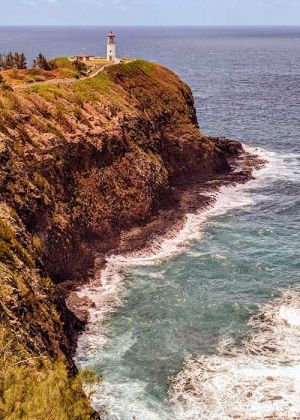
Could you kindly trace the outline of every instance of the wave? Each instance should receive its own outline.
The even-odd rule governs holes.
[[[246,152],[257,155],[261,158],[267,160],[267,164],[262,168],[254,170],[254,179],[245,184],[239,184],[231,186],[222,186],[218,193],[213,193],[213,202],[206,210],[196,214],[187,214],[183,228],[178,231],[171,232],[167,237],[158,239],[151,244],[148,249],[127,255],[112,255],[106,258],[105,268],[99,272],[92,281],[77,293],[79,297],[84,298],[88,297],[92,303],[89,313],[89,323],[84,333],[79,337],[77,351],[79,365],[81,360],[94,358],[93,356],[106,342],[108,331],[103,325],[105,320],[120,307],[124,304],[122,297],[124,289],[124,274],[131,267],[156,265],[177,255],[186,250],[187,245],[200,238],[204,234],[206,225],[213,219],[236,209],[253,205],[260,199],[264,199],[263,193],[260,198],[257,192],[253,198],[249,193],[252,189],[274,183],[275,179],[281,178],[286,167],[282,163],[282,158],[276,154],[259,148],[251,148],[243,145]],[[286,176],[291,177],[290,172]],[[280,166],[284,166],[284,170]]]
[[[152,243],[149,249],[128,255],[112,255],[107,258],[105,268],[97,275],[93,281],[77,293],[82,297],[88,297],[93,303],[89,311],[89,322],[85,331],[79,338],[76,357],[77,365],[84,367],[90,363],[97,364],[101,355],[99,349],[104,346],[110,334],[103,322],[125,303],[125,281],[126,273],[133,267],[158,265],[162,262],[170,259],[181,253],[186,251],[188,244],[199,239],[205,233],[207,224],[216,218],[229,212],[243,208],[247,208],[267,199],[265,191],[275,182],[285,178],[290,180],[299,175],[299,156],[291,155],[282,156],[257,148],[244,147],[246,151],[268,161],[263,168],[254,171],[254,179],[248,183],[221,187],[218,193],[214,193],[214,201],[210,207],[198,214],[188,214],[183,228],[179,231],[172,232],[169,236]],[[236,371],[234,378],[251,376],[257,374],[257,381],[265,382],[269,385],[276,384],[277,373],[282,372],[283,367],[268,366],[262,359],[268,357],[260,355],[260,362],[253,355],[253,360],[249,366],[249,355],[246,350],[246,346],[241,350],[227,345],[223,340],[223,351],[213,358],[200,358],[196,360],[188,359],[184,369],[172,384],[171,399],[177,412],[174,418],[212,418],[220,419],[220,413],[224,414],[224,408],[226,392],[226,386],[222,387],[222,383],[231,383],[229,379],[232,365],[236,359],[240,364]],[[114,385],[105,380],[102,385],[96,389],[92,399],[97,408],[106,400],[110,406],[115,406],[119,395]],[[282,322],[288,322],[284,317],[291,319],[298,311],[298,307],[286,306],[281,307]],[[282,405],[281,394],[273,395],[273,407]],[[237,395],[246,387],[243,383],[239,389],[238,380],[231,391]],[[205,392],[207,399],[207,405],[200,403],[200,392]],[[208,404],[209,399],[216,404],[215,417],[211,417],[212,406]],[[195,391],[189,390],[188,382],[196,379]],[[248,400],[251,404],[250,392],[256,397],[255,391],[248,390]],[[231,356],[225,356],[224,351],[225,347],[231,351]],[[141,413],[145,407],[141,402],[141,407],[136,411]],[[235,407],[243,403],[235,398]],[[136,384],[137,389],[143,388],[144,384]],[[291,378],[292,383],[284,382],[291,388],[294,384]],[[268,372],[265,376],[260,376],[261,371]],[[290,371],[286,365],[285,370],[286,376]],[[147,413],[148,419],[157,418]],[[291,391],[290,396],[296,395],[297,391]],[[239,357],[234,351],[243,352]],[[292,400],[289,400],[293,407],[297,407]],[[208,389],[204,388],[202,383],[207,383]],[[254,346],[255,341],[253,338],[250,345]],[[226,404],[230,407],[230,398]],[[141,399],[137,396],[135,403]],[[259,329],[263,326],[260,320]],[[213,372],[217,374],[214,380]]]
[[[173,381],[170,390],[170,397],[174,410],[176,418],[181,419],[237,419],[299,419],[300,415],[300,287],[284,292],[282,296],[270,304],[265,305],[258,314],[251,319],[249,324],[254,330],[253,335],[237,347],[228,338],[224,338],[220,344],[217,356],[202,356],[196,359],[188,357],[185,362],[184,368]]]
[[[183,229],[171,232],[167,237],[157,239],[151,243],[148,249],[126,255],[111,255],[106,258],[105,268],[99,272],[92,281],[76,293],[81,298],[88,298],[92,303],[89,313],[89,320],[88,325],[85,331],[79,338],[77,347],[78,363],[80,364],[81,360],[94,358],[93,353],[95,354],[106,342],[107,335],[109,331],[103,326],[105,320],[124,304],[122,297],[124,285],[124,275],[129,267],[146,266],[150,266],[158,264],[179,254],[185,250],[188,243],[200,238],[204,231],[204,227],[210,218],[223,214],[235,208],[240,208],[243,206],[251,205],[252,201],[249,197],[240,195],[236,197],[236,191],[244,186],[239,185],[228,187],[221,187],[219,193],[213,193],[214,202],[207,210],[197,214],[187,214]]]

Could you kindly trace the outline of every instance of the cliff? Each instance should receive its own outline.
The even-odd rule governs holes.
[[[17,91],[0,90],[0,191],[1,195],[0,214],[0,312],[0,364],[9,366],[9,375],[0,375],[0,417],[21,418],[39,409],[42,414],[57,400],[56,418],[91,418],[93,414],[82,394],[80,379],[67,376],[67,372],[76,373],[71,356],[73,335],[82,328],[82,323],[66,307],[56,284],[69,280],[82,281],[87,279],[96,256],[114,247],[122,232],[134,225],[143,223],[162,206],[172,205],[172,186],[196,177],[198,183],[230,170],[228,157],[239,153],[241,146],[234,142],[229,143],[206,138],[199,130],[191,90],[177,76],[165,68],[140,60],[110,67],[96,77],[71,83],[33,85]],[[41,392],[52,388],[58,377],[63,379],[60,396],[55,394],[39,408],[36,399],[37,380]],[[20,394],[21,403],[16,402],[16,388]]]

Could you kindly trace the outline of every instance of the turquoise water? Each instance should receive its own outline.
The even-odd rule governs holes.
[[[228,419],[237,416],[244,419],[272,416],[276,418],[296,418],[300,416],[300,294],[298,288],[300,265],[299,212],[300,152],[299,95],[300,31],[242,30],[201,32],[178,29],[175,38],[168,38],[169,50],[161,60],[190,83],[195,96],[199,120],[205,132],[241,139],[269,161],[264,169],[256,173],[256,180],[245,185],[222,190],[215,205],[203,215],[189,215],[184,230],[176,234],[171,232],[168,239],[139,255],[109,258],[106,270],[102,274],[102,287],[99,281],[82,291],[96,301],[88,331],[80,338],[77,355],[78,366],[92,368],[104,375],[104,383],[95,390],[93,401],[96,408],[104,410],[106,419]],[[188,39],[191,51],[184,65],[175,58],[176,46]],[[258,325],[250,318],[262,312]],[[229,347],[230,357],[221,349],[225,342]],[[290,287],[292,299],[284,295]],[[273,300],[282,295],[281,301]]]
[[[252,330],[247,324],[252,315],[257,313],[261,305],[279,295],[287,288],[297,285],[300,262],[298,227],[300,221],[297,197],[300,178],[299,157],[294,154],[282,155],[260,151],[267,157],[269,162],[266,168],[256,173],[257,179],[246,185],[222,190],[216,204],[203,215],[189,217],[184,232],[173,236],[154,251],[141,255],[113,258],[108,261],[109,295],[115,291],[122,298],[123,306],[104,323],[109,337],[104,347],[99,346],[99,336],[103,335],[96,316],[87,332],[80,340],[78,360],[81,366],[90,367],[104,374],[104,384],[95,397],[95,406],[99,409],[106,404],[110,407],[108,418],[130,419],[134,416],[143,419],[157,419],[180,418],[176,410],[170,403],[168,393],[171,379],[181,370],[186,356],[214,355],[221,340],[230,337],[238,345]]]

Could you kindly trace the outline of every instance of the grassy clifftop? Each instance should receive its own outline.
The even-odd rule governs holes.
[[[111,248],[118,240],[122,231],[135,224],[144,222],[171,193],[171,186],[192,175],[204,180],[218,172],[229,168],[224,154],[199,132],[191,91],[175,74],[160,66],[140,60],[112,66],[96,77],[70,83],[52,84],[40,84],[14,91],[0,88],[0,284],[0,399],[0,418],[29,418],[78,419],[91,418],[93,414],[82,392],[81,379],[68,375],[75,372],[71,356],[71,337],[83,324],[67,310],[55,284],[62,281],[86,279],[88,271],[92,266],[95,251],[101,253]]]

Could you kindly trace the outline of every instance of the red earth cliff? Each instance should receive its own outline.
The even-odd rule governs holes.
[[[191,89],[172,72],[158,65],[138,60],[127,64],[114,65],[96,77],[68,84],[35,85],[15,92],[0,90],[0,188],[1,200],[0,225],[1,322],[3,346],[15,347],[14,360],[31,360],[31,367],[43,370],[43,366],[37,367],[33,359],[42,355],[53,363],[61,356],[70,370],[76,372],[71,358],[72,338],[83,325],[66,307],[54,284],[69,280],[73,282],[87,279],[96,256],[115,247],[121,233],[133,226],[143,224],[161,207],[171,207],[176,204],[175,186],[196,178],[198,184],[230,171],[230,160],[242,151],[240,143],[207,138],[199,131]]]

